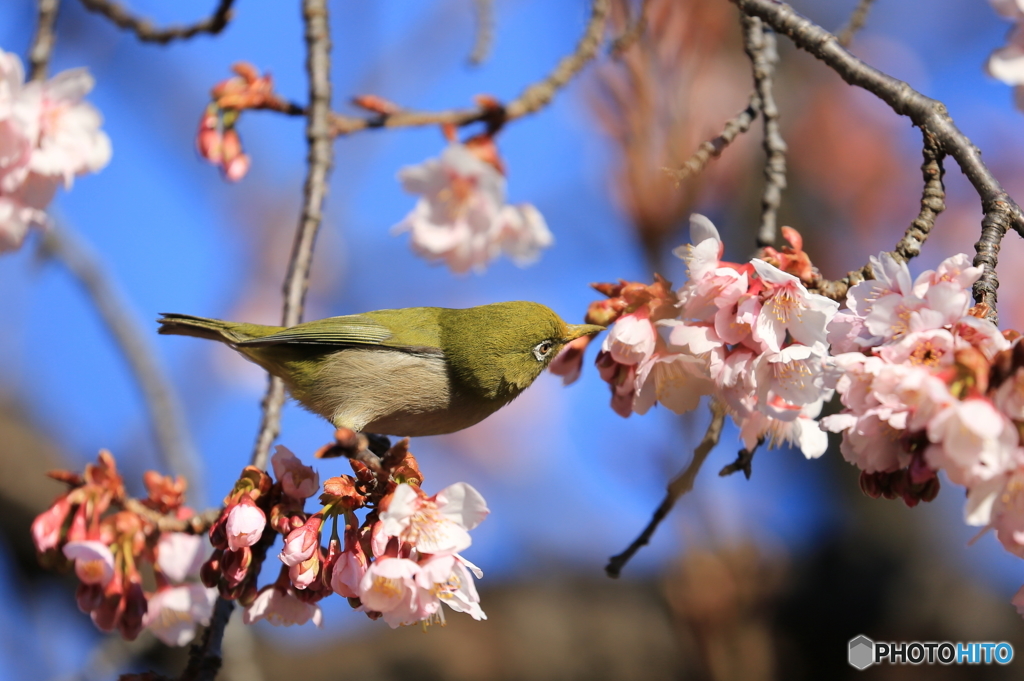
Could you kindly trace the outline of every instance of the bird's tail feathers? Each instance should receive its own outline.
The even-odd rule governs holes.
[[[178,335],[195,337],[234,344],[249,339],[249,334],[241,333],[234,327],[240,326],[235,323],[183,314],[169,313],[161,313],[161,317],[157,320],[160,325],[158,333],[165,335]]]

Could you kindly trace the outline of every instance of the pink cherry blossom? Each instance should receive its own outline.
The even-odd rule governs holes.
[[[741,439],[747,449],[753,449],[761,440],[767,440],[770,447],[794,445],[809,459],[818,458],[827,451],[827,434],[820,428],[816,419],[822,407],[823,400],[802,407],[787,421],[774,418],[762,412],[753,412],[741,420]]]
[[[496,237],[502,252],[506,255],[517,265],[522,267],[534,263],[539,257],[541,252],[553,244],[554,239],[543,216],[533,205],[527,204],[507,205],[501,209],[499,231]]]
[[[1009,471],[1024,461],[1018,448],[1018,436],[1016,426],[987,399],[971,398],[960,402],[955,402],[938,413],[928,422],[927,431],[929,440],[933,443],[925,452],[925,459],[930,466],[936,469],[945,469],[950,479],[955,483],[969,487],[979,482],[989,480]]]
[[[382,557],[370,564],[359,585],[359,599],[368,610],[382,613],[385,622],[393,628],[418,622],[433,613],[422,611],[416,578],[421,569],[419,564],[409,559]]]
[[[687,263],[688,278],[692,281],[699,281],[707,274],[718,268],[724,247],[719,234],[713,223],[705,216],[695,213],[689,216],[691,243],[675,248],[672,253]]]
[[[754,362],[759,408],[771,417],[787,419],[795,418],[802,407],[831,396],[831,391],[825,387],[824,364],[826,352],[825,346],[819,343],[812,346],[794,344],[775,352],[764,353]]]
[[[107,165],[111,156],[110,139],[99,129],[103,119],[97,110],[83,99],[94,86],[93,77],[84,69],[73,69],[60,73],[44,83],[35,82],[26,86],[25,91],[30,94],[38,86],[42,109],[39,141],[29,163],[30,170],[41,175],[61,178],[66,186],[70,186],[74,176],[89,172],[95,172]]]
[[[824,344],[826,340],[826,327],[838,310],[838,303],[816,294],[809,293],[798,278],[758,259],[752,259],[752,263],[766,290],[762,300],[762,307],[753,328],[753,338],[764,346],[766,350],[779,352],[788,332],[796,342],[806,345]]]
[[[228,511],[225,527],[229,548],[235,550],[251,546],[258,542],[266,525],[266,518],[264,512],[256,506],[250,497],[246,495]]]
[[[164,576],[168,578],[172,583],[181,583],[187,579],[197,577],[201,566],[206,559],[210,548],[208,541],[202,536],[176,532],[165,532],[160,535],[160,539],[157,545],[157,564]]]
[[[64,555],[75,562],[76,575],[83,584],[94,584],[105,587],[109,584],[114,574],[114,558],[108,546],[99,541],[87,540],[68,542],[63,548]]]
[[[396,488],[386,510],[379,515],[383,530],[387,536],[396,537],[425,554],[455,553],[468,547],[472,543],[468,531],[476,527],[489,513],[483,498],[474,488],[465,483],[457,483],[446,488],[433,497],[428,499],[422,492],[410,485],[403,483]]]
[[[319,491],[320,486],[319,475],[312,467],[304,465],[290,450],[278,444],[271,459],[274,475],[282,485],[284,493],[295,499],[303,499],[311,497]]]
[[[311,621],[319,628],[322,624],[322,612],[316,604],[305,602],[296,597],[294,591],[290,587],[286,589],[274,584],[267,586],[260,590],[255,599],[244,611],[243,620],[244,624],[251,624],[262,619],[275,626],[283,626],[302,625]]]
[[[160,590],[149,596],[147,611],[143,621],[143,626],[152,632],[159,640],[170,646],[184,646],[191,642],[195,635],[197,625],[208,625],[217,596],[217,590],[205,587],[200,584],[189,584]]]
[[[654,352],[656,344],[657,333],[646,308],[642,308],[636,312],[620,316],[616,322],[610,327],[602,345],[602,351],[609,353],[614,361],[621,364],[632,365],[639,364],[650,358]]]
[[[322,561],[319,555],[314,554],[306,560],[289,567],[289,578],[295,589],[304,590],[313,584],[319,576],[322,565]]]
[[[488,263],[504,251],[519,264],[526,264],[535,259],[540,250],[551,244],[552,239],[543,218],[535,208],[525,204],[514,207],[505,205],[506,181],[502,173],[493,165],[483,160],[463,144],[450,144],[437,159],[430,159],[422,164],[403,168],[397,175],[407,192],[422,195],[412,212],[392,229],[394,233],[410,232],[412,249],[431,262],[445,262],[452,271],[459,273],[471,270],[483,271]]]
[[[477,621],[487,619],[479,604],[480,599],[473,580],[474,575],[478,578],[482,577],[482,572],[477,567],[460,556],[456,555],[435,556],[421,565],[421,569],[416,576],[416,582],[421,590],[420,603],[431,603],[435,601],[445,604],[457,612],[467,613]]]

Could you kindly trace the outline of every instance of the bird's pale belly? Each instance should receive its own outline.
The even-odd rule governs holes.
[[[345,427],[362,432],[401,436],[422,436],[450,433],[473,425],[492,413],[502,405],[488,402],[478,403],[466,399],[452,388],[445,361],[442,357],[379,349],[348,348],[336,352],[325,360],[316,376],[304,386],[288,385],[293,397],[309,410],[326,418],[337,427]]]

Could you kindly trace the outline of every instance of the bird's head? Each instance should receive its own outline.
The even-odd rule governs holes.
[[[447,320],[443,330],[445,351],[452,369],[464,383],[472,386],[488,399],[512,399],[533,382],[568,342],[583,336],[594,335],[605,328],[594,325],[571,325],[566,323],[553,311],[541,304],[523,301],[491,304],[458,311]]]

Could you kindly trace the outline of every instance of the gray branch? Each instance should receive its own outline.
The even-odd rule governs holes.
[[[307,159],[307,172],[303,194],[303,205],[283,288],[284,300],[282,326],[293,326],[301,322],[316,238],[322,220],[323,206],[327,191],[327,180],[333,160],[331,113],[330,55],[331,45],[328,21],[327,0],[303,0],[303,13],[307,51],[306,67],[309,83],[309,101],[306,134],[308,148]],[[250,464],[265,469],[270,447],[279,433],[281,412],[285,397],[283,381],[272,376],[263,403],[263,414]]]
[[[984,273],[974,287],[975,301],[988,305],[994,321],[998,282],[995,271],[1000,241],[1010,227],[1024,236],[1024,214],[981,159],[981,153],[955,125],[944,104],[920,93],[905,83],[866,64],[844,49],[833,34],[794,11],[789,5],[773,0],[731,0],[746,14],[759,17],[776,31],[789,37],[797,47],[805,50],[834,70],[848,83],[873,93],[892,108],[897,114],[906,116],[935,142],[937,149],[955,160],[979,196],[984,214],[980,239],[976,244],[975,265],[984,267]]]
[[[771,30],[763,26],[760,19],[744,14],[742,18],[744,37],[744,49],[752,64],[755,87],[761,106],[764,133],[763,146],[766,156],[764,171],[765,185],[762,194],[761,220],[757,235],[757,246],[762,247],[773,246],[776,240],[777,228],[777,214],[782,192],[786,187],[786,155],[788,147],[781,134],[778,118],[779,114],[774,97],[773,79],[778,58],[775,35]]]

